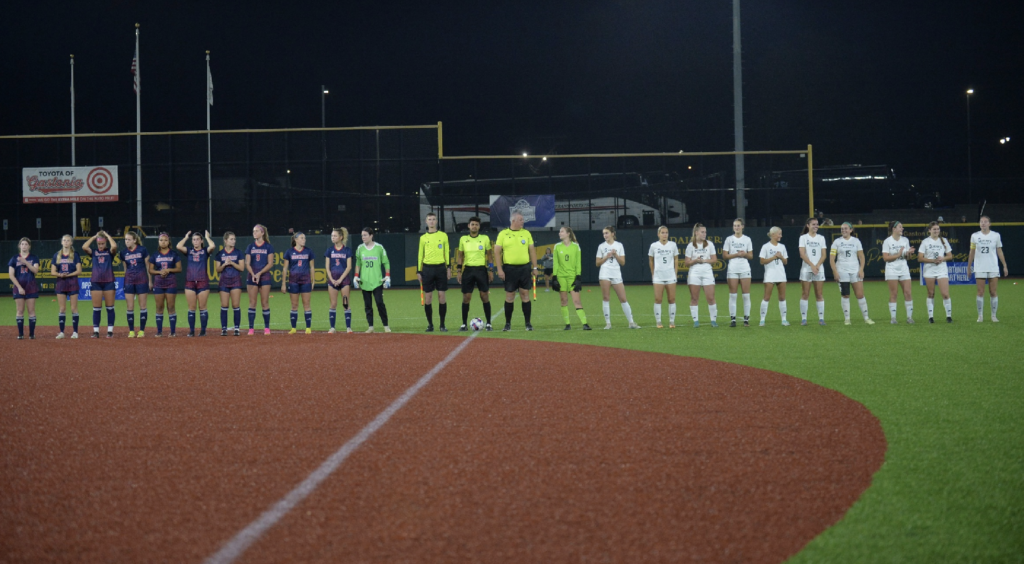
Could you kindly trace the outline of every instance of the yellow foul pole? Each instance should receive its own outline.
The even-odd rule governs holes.
[[[807,148],[808,176],[809,198],[809,213],[808,217],[814,217],[814,194],[813,171],[813,149],[811,144],[808,144]]]

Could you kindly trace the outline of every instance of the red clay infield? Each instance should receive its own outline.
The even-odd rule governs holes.
[[[866,487],[883,460],[886,444],[879,422],[861,405],[833,391],[782,374],[700,359],[558,343],[476,339],[319,487],[242,555],[238,562],[440,561],[521,562],[783,561],[840,518]],[[317,335],[129,341],[16,341],[9,327],[0,331],[0,561],[203,561],[300,482],[455,347],[460,338],[411,335]]]

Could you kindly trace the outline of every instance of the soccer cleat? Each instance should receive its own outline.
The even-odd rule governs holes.
[[[819,320],[819,325],[821,326],[825,326],[826,324],[827,323],[823,320]]]
[[[198,336],[200,337],[204,337],[206,336],[206,332],[205,330],[201,330]]]
[[[874,325],[875,323],[874,321],[869,318],[865,318],[865,320],[864,320],[867,325]]]
[[[248,336],[253,336],[255,333],[254,329],[250,328],[248,331]]]
[[[350,327],[346,329],[346,333],[353,333],[353,331]]]
[[[930,324],[934,324],[934,319],[933,317],[929,317],[928,319],[928,323]]]
[[[565,324],[564,330],[568,331],[571,330],[571,326],[572,325],[568,324],[566,326]]]
[[[765,320],[761,319],[759,323],[759,327],[764,327],[765,325]]]
[[[790,326],[790,322],[789,324],[788,320],[782,320],[781,324],[783,325],[781,326]]]
[[[129,331],[127,337],[128,338],[135,338],[135,335],[133,331]]]
[[[333,327],[328,330],[328,334],[332,334],[336,333],[336,329]]]
[[[631,322],[629,325],[629,328],[632,329],[640,329],[641,327],[637,324],[635,322]]]
[[[221,335],[222,337],[227,336],[228,336],[228,333],[226,328],[222,328]]]
[[[60,332],[56,337],[56,339],[64,339],[65,337],[64,333],[62,332]]]
[[[461,324],[459,330],[461,332],[465,332],[468,330],[466,325],[465,324]]]
[[[800,326],[805,326],[807,325],[807,321],[806,319],[802,319],[800,324],[802,325]]]
[[[711,320],[710,323],[713,328],[717,328],[718,326],[717,322],[715,320]]]
[[[693,327],[695,328],[699,328],[700,326],[700,322],[695,320],[693,323]]]
[[[664,326],[660,324],[657,324],[656,327],[657,329],[661,329],[665,327]]]
[[[979,315],[977,321],[978,323],[982,323],[983,321],[983,316],[981,315]]]
[[[610,322],[609,323],[608,322],[604,328],[605,330],[609,330],[613,327],[612,326]]]
[[[1000,321],[994,316],[991,317],[991,322],[996,323],[997,323]]]
[[[33,335],[29,335],[29,340],[34,340],[35,338],[35,336]]]
[[[670,323],[669,328],[675,328],[675,325],[672,323]]]
[[[292,328],[288,333],[289,335],[293,335],[297,333],[297,332],[296,328]]]
[[[186,336],[189,338],[191,338],[195,337],[195,332],[193,331],[189,331]]]
[[[425,332],[434,332],[434,330],[435,330],[433,325],[428,325],[428,326],[425,330]]]
[[[492,331],[493,329],[492,325],[489,323],[487,323],[485,327],[485,330],[488,331]]]
[[[844,321],[844,325],[848,326],[852,325],[852,322],[850,318],[845,318]]]
[[[158,331],[155,336],[155,338],[159,338],[163,337],[163,335],[162,333]]]
[[[503,329],[504,333],[505,332],[511,331],[511,325],[508,323],[506,323]]]
[[[374,328],[373,326],[369,326],[365,333],[370,334],[374,333]]]
[[[305,334],[310,335],[308,334],[312,334],[312,329],[307,327],[305,330]]]
[[[107,339],[113,338],[113,333],[112,331],[108,331],[106,337]]]
[[[743,324],[744,327],[749,327],[750,325],[749,319],[744,319]]]
[[[100,336],[99,332],[98,330],[94,330],[91,338],[99,338]]]
[[[79,337],[77,332],[73,332],[71,336],[71,339],[78,339]]]
[[[525,330],[528,331],[532,331],[534,330],[532,325],[530,324],[526,324],[525,326]]]
[[[145,333],[141,330],[136,333],[136,338],[143,338],[145,335]]]
[[[448,331],[446,327],[442,325],[439,329],[439,332],[448,332]]]
[[[240,331],[237,327],[233,329],[233,334],[234,336],[238,336],[240,335]]]
[[[893,317],[890,321],[890,324],[895,325],[899,324],[898,323],[897,319]]]
[[[593,329],[588,325],[588,324],[584,324],[582,328],[585,331],[589,331]]]
[[[732,319],[729,325],[729,327],[734,328],[737,326],[736,323],[735,319]]]
[[[265,328],[263,332],[264,336],[268,336],[271,334],[271,330],[269,328]]]
[[[953,321],[952,317],[947,317],[946,319],[947,323],[952,323]]]
[[[384,326],[384,332],[387,333],[391,333],[392,331],[390,327],[388,326]]]
[[[17,338],[19,340],[24,340],[24,336],[22,335],[18,335]]]
[[[914,324],[915,322],[913,318],[907,318],[907,320],[906,320],[908,324]]]

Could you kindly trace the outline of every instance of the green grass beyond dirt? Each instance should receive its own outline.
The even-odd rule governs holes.
[[[495,331],[480,336],[580,343],[707,358],[782,372],[834,389],[865,405],[881,420],[889,446],[885,462],[871,486],[840,522],[811,542],[792,562],[843,561],[857,562],[1024,561],[1024,340],[1024,286],[1003,279],[998,324],[988,322],[988,298],[984,323],[976,324],[975,287],[953,286],[954,324],[946,324],[938,299],[936,325],[927,324],[924,288],[914,284],[916,326],[906,325],[901,295],[896,326],[888,324],[887,289],[882,281],[865,284],[873,326],[864,325],[854,300],[853,326],[844,326],[836,284],[826,283],[827,327],[817,326],[815,305],[810,303],[811,326],[799,327],[799,283],[789,283],[789,328],[780,327],[776,301],[772,299],[766,328],[756,327],[762,285],[752,287],[752,328],[728,328],[728,293],[724,283],[717,286],[720,327],[707,324],[707,305],[701,300],[702,327],[690,327],[687,287],[680,285],[676,330],[654,329],[650,286],[627,286],[628,297],[641,330],[628,330],[617,300],[612,296],[612,331],[604,331],[598,287],[584,289],[583,303],[594,331],[580,332],[575,314],[570,315],[574,331],[563,331],[557,294],[540,291],[534,306],[532,334],[524,331],[518,302],[511,333],[502,333],[503,314],[495,320]],[[421,332],[426,324],[415,290],[389,290],[385,294],[393,331]],[[48,294],[37,301],[40,340],[54,338],[58,306]],[[290,301],[277,291],[272,300],[272,328],[287,329]],[[314,330],[327,330],[328,293],[319,290],[313,294]],[[448,326],[454,336],[461,320],[461,293],[449,292]],[[366,329],[359,291],[353,292],[353,329]],[[213,293],[209,311],[213,338],[219,338],[219,298]],[[0,324],[14,324],[14,302],[7,297],[0,302]],[[178,295],[179,330],[187,329],[185,296]],[[82,335],[88,333],[92,307],[82,303]],[[117,333],[126,332],[123,302],[118,302]],[[470,317],[483,316],[479,298],[475,296]],[[155,308],[150,297],[149,335],[153,333]],[[501,292],[494,292],[496,313],[501,313]],[[338,312],[338,327],[344,327],[342,311]],[[663,314],[667,326],[667,302]]]

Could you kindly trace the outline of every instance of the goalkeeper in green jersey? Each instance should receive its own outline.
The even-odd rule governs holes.
[[[383,289],[390,287],[390,263],[386,252],[383,246],[375,243],[373,239],[375,231],[372,227],[367,227],[362,230],[361,236],[363,243],[356,252],[354,286],[362,291],[368,328],[367,333],[374,333],[374,327],[372,301],[376,301],[378,312],[381,318],[386,333],[390,333],[387,312],[383,299]]]
[[[581,305],[580,294],[582,287],[581,276],[582,272],[581,251],[571,227],[562,227],[559,232],[561,243],[555,244],[552,287],[560,293],[561,303],[561,311],[566,331],[571,329],[568,301],[570,291],[576,312],[582,325],[583,330],[592,330],[587,323],[586,315]]]

